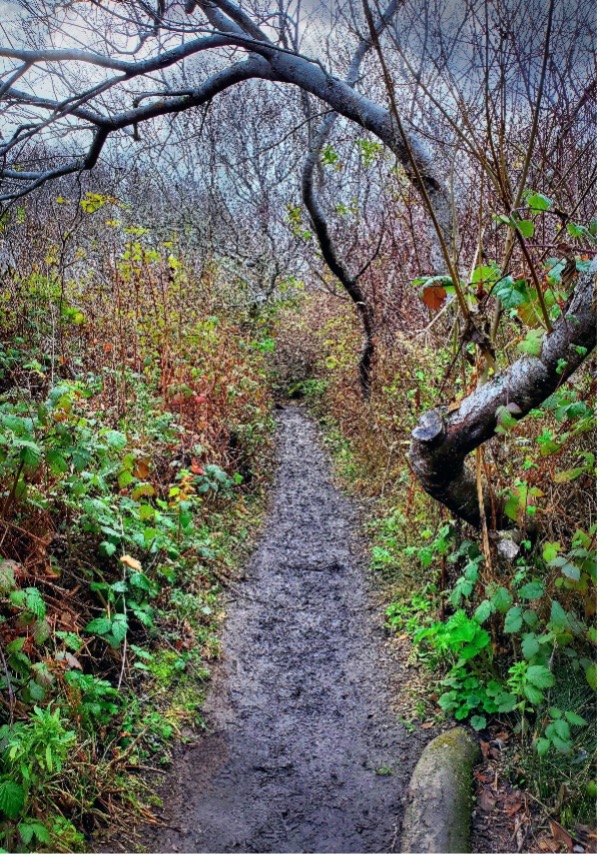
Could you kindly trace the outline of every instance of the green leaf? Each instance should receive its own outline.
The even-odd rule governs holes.
[[[439,706],[445,711],[454,708],[457,704],[457,696],[456,692],[452,691],[451,692],[447,692],[441,695],[438,701]]]
[[[517,227],[522,234],[526,238],[530,238],[533,236],[535,229],[534,224],[532,220],[517,220],[516,223]]]
[[[20,460],[25,466],[31,469],[36,469],[40,462],[42,454],[40,447],[35,442],[23,439],[13,440],[13,445],[20,450]]]
[[[127,470],[124,470],[119,473],[118,478],[118,486],[122,489],[126,487],[132,482],[134,478],[132,472]]]
[[[524,683],[523,688],[523,693],[527,700],[533,704],[538,705],[543,702],[544,696],[542,692],[534,686],[528,683]]]
[[[39,590],[33,586],[25,589],[25,608],[38,619],[44,619],[46,615],[46,605]]]
[[[554,542],[552,543],[546,542],[544,546],[543,553],[543,558],[545,562],[550,563],[556,558],[558,554],[561,549],[559,542]]]
[[[553,722],[553,726],[556,734],[565,741],[570,741],[570,729],[569,725],[567,721],[563,719],[558,719]]]
[[[13,781],[7,780],[0,783],[0,810],[10,818],[14,819],[19,815],[23,808],[25,801],[25,793],[23,787]]]
[[[586,679],[589,685],[593,691],[597,691],[597,666],[595,662],[587,667],[585,675],[586,675]]]
[[[492,292],[499,300],[505,309],[509,310],[518,307],[528,301],[528,285],[525,279],[520,279],[515,281],[509,275],[498,282],[494,287]]]
[[[523,621],[522,610],[519,606],[515,606],[510,608],[505,617],[504,632],[510,634],[516,633],[521,629]]]
[[[497,711],[500,713],[505,713],[513,711],[517,704],[517,699],[515,695],[505,691],[503,691],[495,697],[495,703],[497,707]]]
[[[498,268],[484,265],[480,265],[474,269],[471,279],[471,284],[494,282],[498,279],[500,273]]]
[[[564,576],[571,580],[579,581],[581,576],[581,570],[573,564],[568,561],[561,566],[561,571]]]
[[[527,205],[532,211],[532,215],[533,217],[542,212],[548,211],[553,207],[553,203],[551,199],[542,193],[532,193],[527,195],[526,200]]]
[[[536,635],[533,633],[527,633],[522,640],[522,651],[525,659],[530,660],[540,651],[540,645]]]
[[[560,484],[572,481],[576,479],[585,472],[587,471],[587,467],[576,467],[565,471],[556,473],[553,479],[554,482]]]
[[[106,557],[110,557],[116,552],[117,548],[114,544],[110,542],[105,540],[100,543],[99,548],[99,552]]]
[[[494,594],[492,598],[492,604],[496,610],[502,613],[507,613],[507,612],[513,604],[513,599],[508,590],[504,587],[499,587]]]
[[[111,628],[111,621],[106,617],[100,617],[93,620],[85,626],[85,631],[91,633],[99,634],[101,635],[110,632]]]
[[[120,450],[125,447],[127,442],[127,438],[125,434],[116,430],[107,430],[104,434],[106,438],[107,442],[113,449]]]
[[[538,581],[533,581],[522,586],[518,591],[518,595],[522,598],[528,600],[535,600],[541,598],[544,593],[544,586],[542,582]]]
[[[535,745],[537,752],[540,756],[544,756],[549,752],[551,743],[548,738],[541,737],[535,740]]]
[[[570,740],[566,741],[555,733],[552,738],[552,742],[555,748],[562,753],[570,753],[573,749],[573,744]]]
[[[568,722],[574,726],[584,727],[587,723],[586,720],[576,713],[567,710],[564,714],[565,718]]]
[[[528,331],[525,339],[517,345],[517,351],[529,355],[536,357],[540,355],[542,348],[542,339],[545,333],[544,329],[540,328],[536,328]]]
[[[489,599],[484,599],[476,609],[473,616],[476,621],[480,624],[484,623],[490,616],[492,612],[492,605]]]
[[[68,465],[63,453],[58,450],[52,449],[46,451],[46,461],[51,471],[55,474],[62,474],[68,472]]]
[[[570,624],[568,616],[563,607],[555,600],[553,600],[551,608],[550,619],[550,625],[555,628],[562,630],[569,628]]]
[[[478,715],[474,715],[470,720],[470,724],[474,730],[478,731],[486,728],[487,722],[486,718],[482,716]]]
[[[541,665],[530,665],[526,671],[526,680],[537,688],[542,689],[546,689],[552,687],[555,683],[555,678],[549,668]]]
[[[25,845],[29,845],[34,836],[41,843],[49,845],[51,841],[50,833],[44,825],[38,822],[33,822],[31,823],[19,823],[18,828],[21,839]]]
[[[126,638],[128,629],[128,624],[126,615],[122,614],[114,614],[111,630],[112,636],[115,642],[118,644],[122,642]]]

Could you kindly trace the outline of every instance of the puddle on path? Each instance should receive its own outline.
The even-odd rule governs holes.
[[[172,827],[153,831],[146,847],[157,852],[348,853],[396,851],[404,792],[422,743],[405,731],[388,710],[385,669],[378,636],[367,608],[366,587],[359,562],[354,558],[353,506],[332,484],[330,466],[313,423],[299,408],[289,407],[279,412],[278,469],[272,508],[263,538],[248,567],[247,578],[230,607],[223,639],[224,660],[214,679],[207,704],[207,722],[212,731],[184,751],[166,785],[163,818]]]

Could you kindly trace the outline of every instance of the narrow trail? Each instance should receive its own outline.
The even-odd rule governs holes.
[[[366,586],[354,551],[353,506],[333,487],[329,463],[313,423],[299,408],[290,407],[279,412],[278,468],[271,514],[262,540],[247,569],[247,578],[230,609],[223,640],[224,660],[214,679],[207,705],[207,722],[211,731],[184,753],[167,785],[164,816],[171,827],[154,832],[148,848],[161,852],[394,852],[398,837],[403,796],[422,743],[408,734],[388,710],[387,679],[377,632],[368,611]]]

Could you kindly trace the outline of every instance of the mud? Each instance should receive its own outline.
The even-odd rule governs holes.
[[[423,740],[409,735],[390,711],[387,673],[376,619],[368,608],[369,596],[355,535],[356,513],[350,502],[333,485],[329,464],[313,423],[299,408],[289,407],[279,412],[278,466],[271,512],[263,539],[246,571],[246,579],[230,606],[223,639],[224,660],[214,680],[205,712],[210,731],[184,752],[167,784],[163,821],[168,825],[147,839],[147,848],[157,852],[347,853],[386,852],[398,849],[402,802]]]

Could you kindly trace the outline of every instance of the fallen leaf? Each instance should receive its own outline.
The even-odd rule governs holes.
[[[540,852],[548,852],[555,853],[559,851],[560,845],[556,841],[551,839],[549,836],[544,835],[539,838],[538,843],[538,848]]]
[[[72,653],[66,652],[65,655],[65,659],[70,666],[83,672],[83,668],[81,664],[78,660]]]
[[[496,805],[496,798],[490,790],[484,789],[479,793],[477,799],[478,803],[481,809],[488,812],[494,809]]]
[[[120,562],[129,567],[137,571],[142,571],[142,567],[141,562],[129,555],[124,555],[120,557]]]
[[[133,470],[133,474],[137,479],[144,480],[148,477],[149,471],[150,469],[148,460],[138,459],[135,464]]]
[[[506,800],[504,804],[504,809],[505,813],[509,816],[513,816],[522,808],[523,804],[522,799],[518,796],[511,798],[511,797]]]
[[[431,722],[425,722],[427,723],[423,723],[421,726],[422,729],[429,729],[433,727],[435,723]]]
[[[571,851],[573,847],[573,840],[569,833],[560,825],[552,820],[550,822],[550,830],[554,839],[563,844]]]

